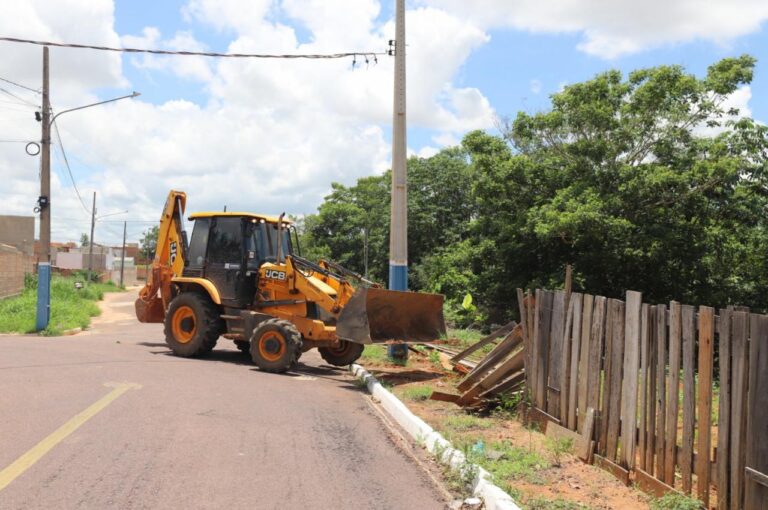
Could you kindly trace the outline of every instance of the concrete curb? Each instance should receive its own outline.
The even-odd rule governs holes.
[[[440,455],[439,460],[444,464],[449,465],[452,470],[464,473],[473,471],[477,473],[472,486],[472,494],[482,499],[487,510],[521,510],[511,497],[499,487],[493,484],[491,475],[484,469],[468,462],[462,452],[453,448],[451,444],[441,435],[420,418],[415,415],[393,394],[385,388],[368,372],[361,366],[353,363],[350,367],[351,373],[366,384],[368,390],[374,398],[378,399],[381,405],[410,436],[417,441],[423,442],[429,452],[435,455]]]

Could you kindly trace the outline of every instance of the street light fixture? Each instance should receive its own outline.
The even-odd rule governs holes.
[[[40,235],[42,260],[38,264],[38,285],[36,319],[36,328],[39,332],[47,327],[50,319],[50,284],[51,276],[50,253],[50,148],[50,130],[57,118],[66,113],[139,96],[135,90],[132,94],[64,110],[50,118],[48,52],[48,48],[45,46],[43,56],[43,106],[40,118],[42,122],[41,179],[41,195],[38,201],[40,214]]]

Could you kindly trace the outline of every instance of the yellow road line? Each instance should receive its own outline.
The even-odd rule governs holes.
[[[0,472],[0,492],[33,465],[58,444],[119,397],[131,389],[141,387],[134,383],[107,384],[115,388],[83,411],[76,415]]]

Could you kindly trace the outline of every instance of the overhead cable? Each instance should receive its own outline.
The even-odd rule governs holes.
[[[34,93],[39,94],[41,93],[40,90],[36,90],[30,87],[23,85],[11,80],[1,77],[0,76],[0,81],[2,81],[16,86]]]
[[[376,56],[387,55],[387,52],[361,51],[320,54],[271,54],[249,53],[226,53],[166,50],[101,46],[70,43],[63,43],[7,37],[0,37],[0,41],[58,47],[129,53],[145,53],[163,55],[196,56],[222,58],[249,58],[272,59],[337,59],[358,56],[362,57],[371,56],[376,62]]]
[[[60,149],[65,163],[66,168],[76,194],[84,210],[89,214],[91,214],[91,212],[86,206],[82,198],[78,189],[70,167],[57,124],[54,123],[54,127],[59,144]]]

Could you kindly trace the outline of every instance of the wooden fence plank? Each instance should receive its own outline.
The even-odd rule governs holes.
[[[526,306],[524,294],[523,290],[520,288],[516,288],[516,294],[518,302],[518,308],[520,316],[520,323],[522,330],[524,340],[527,340],[529,333],[529,325],[527,319],[527,313],[525,309]]]
[[[666,329],[666,305],[658,305],[656,309],[656,329],[655,327],[656,339],[657,368],[656,375],[656,399],[657,423],[655,439],[656,455],[655,472],[658,479],[663,477],[665,462],[665,445],[664,438],[666,429],[665,425],[666,417],[666,364],[667,360],[666,349],[667,332]]]
[[[615,313],[614,298],[607,301],[606,311],[604,345],[604,350],[602,378],[599,378],[597,384],[603,386],[598,389],[600,393],[600,404],[598,416],[599,433],[598,444],[598,452],[602,457],[607,457],[607,446],[608,428],[610,413],[609,397],[611,366],[612,359],[611,355],[613,347],[613,333],[614,322],[613,318]]]
[[[451,362],[456,363],[500,337],[504,337],[505,336],[516,327],[517,323],[513,321],[498,329],[455,355],[451,358]]]
[[[695,344],[696,338],[695,307],[683,304],[681,316],[682,326],[683,372],[683,389],[682,418],[683,424],[681,453],[678,460],[681,469],[682,481],[682,489],[685,494],[690,494],[692,487],[693,450],[695,419]]]
[[[560,387],[560,415],[562,423],[567,427],[569,405],[570,383],[570,372],[572,333],[574,323],[575,307],[575,302],[578,296],[580,302],[581,295],[571,293],[569,296],[566,292],[566,304],[567,312],[563,334],[562,349],[562,368],[560,374],[559,389]]]
[[[746,444],[744,440],[746,435],[746,420],[747,410],[746,405],[748,377],[748,345],[749,313],[741,311],[735,311],[732,315],[731,360],[731,378],[730,469],[730,497],[732,510],[741,510],[744,496],[744,470],[746,455]]]
[[[483,392],[490,389],[499,382],[521,370],[524,366],[524,350],[519,350],[501,364],[492,370],[475,384],[475,385],[463,394],[459,400],[459,404],[464,405],[473,401]]]
[[[642,293],[634,291],[626,291],[624,340],[623,375],[621,379],[621,442],[622,464],[630,470],[634,468],[636,442],[637,420],[638,377],[640,349]]]
[[[727,510],[730,506],[729,462],[730,458],[730,395],[731,391],[730,380],[730,372],[731,362],[730,358],[731,346],[731,321],[732,309],[720,309],[719,336],[718,342],[719,358],[719,380],[720,386],[718,420],[717,469],[717,508]],[[682,482],[685,489],[685,474]],[[688,485],[690,492],[690,481]],[[686,356],[684,352],[684,361]]]
[[[528,315],[527,321],[529,325],[533,325],[534,319],[535,305],[534,298],[531,293],[530,288],[526,293],[526,311]],[[529,366],[533,366],[532,359],[532,355],[533,349],[532,347],[535,342],[536,337],[533,335],[529,335],[529,347],[528,351],[526,355],[529,363],[526,364],[526,377],[528,377],[527,373]],[[533,384],[530,384],[530,387],[533,387]],[[532,398],[530,401],[533,402]]]
[[[745,489],[745,502],[744,507],[748,509],[763,510],[768,508],[768,455],[768,446],[766,439],[768,432],[768,316],[753,314],[750,319],[749,379],[748,402],[749,415],[746,438],[747,449],[746,462],[748,484]]]
[[[640,336],[640,377],[639,426],[638,465],[640,469],[646,469],[646,455],[648,443],[648,430],[647,426],[648,416],[649,360],[650,355],[649,344],[649,328],[650,308],[648,304],[642,304],[641,311]]]
[[[469,372],[461,382],[456,386],[459,390],[464,391],[469,388],[514,350],[523,343],[522,326],[517,326],[505,336],[483,360],[479,362],[473,370]]]
[[[613,315],[612,347],[611,352],[610,381],[605,382],[609,390],[609,411],[607,445],[607,458],[613,462],[618,462],[618,445],[620,428],[621,412],[622,386],[621,382],[623,375],[625,337],[624,333],[625,305],[622,301],[614,300],[615,311]]]
[[[681,306],[679,302],[671,301],[669,309],[669,366],[667,378],[667,398],[665,444],[665,464],[663,480],[666,484],[674,487],[675,477],[676,453],[679,404],[679,384],[682,340],[681,335]]]
[[[568,400],[567,425],[570,430],[577,430],[578,382],[587,375],[580,376],[578,371],[579,363],[579,357],[581,350],[583,298],[582,294],[572,293],[573,313],[573,323],[571,339],[570,367],[568,381]]]
[[[711,427],[712,388],[713,366],[714,308],[702,306],[699,310],[699,337],[698,394],[697,403],[699,427],[698,436],[696,472],[697,476],[697,491],[698,497],[703,503],[705,507],[709,508],[710,489]]]
[[[592,327],[590,334],[589,363],[587,390],[587,407],[591,407],[597,410],[601,409],[600,404],[601,376],[601,370],[603,347],[603,341],[605,328],[607,308],[607,301],[605,297],[597,296],[594,301],[594,305]],[[599,410],[596,419],[596,430],[599,431],[600,417]]]
[[[591,463],[591,457],[594,450],[595,443],[593,440],[594,436],[595,414],[595,410],[590,407],[586,409],[584,415],[583,430],[581,433],[587,442],[588,447],[588,451],[577,452],[577,455],[586,462]]]
[[[536,407],[543,410],[546,409],[547,394],[546,390],[548,373],[549,343],[553,294],[547,291],[537,291],[536,303],[538,310],[538,327],[534,345],[536,353],[536,357],[534,361],[536,373],[536,385],[535,399]]]
[[[560,407],[561,390],[560,385],[561,372],[563,369],[563,334],[566,316],[565,301],[565,291],[555,291],[552,312],[551,331],[549,342],[549,363],[547,385],[547,413],[561,420]]]
[[[526,382],[525,391],[526,401],[530,403],[534,403],[535,393],[535,373],[534,352],[536,343],[538,324],[538,317],[537,306],[529,288],[526,292],[525,305],[526,320],[529,326],[529,335],[524,344],[525,352],[525,372]]]
[[[586,416],[587,404],[587,387],[589,368],[590,336],[591,334],[594,300],[594,296],[584,294],[582,301],[581,348],[578,370],[579,374],[578,383],[578,400],[577,404],[578,412],[578,428],[580,432],[584,432],[583,424]]]
[[[656,438],[656,409],[657,359],[658,353],[656,337],[656,306],[649,306],[648,333],[648,347],[649,351],[648,368],[647,409],[646,427],[647,435],[645,471],[653,476],[654,470],[654,459]]]

